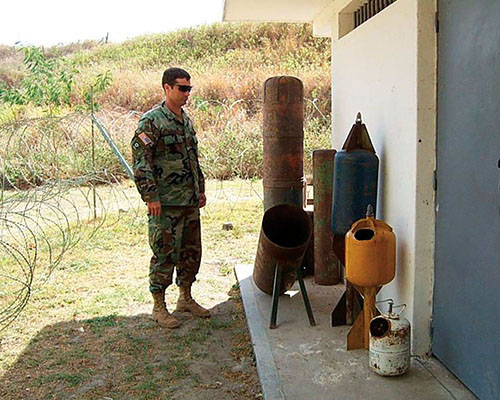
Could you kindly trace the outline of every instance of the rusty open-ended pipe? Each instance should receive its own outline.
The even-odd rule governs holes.
[[[297,205],[302,208],[303,200],[303,85],[299,79],[289,76],[278,76],[267,79],[264,84],[263,109],[263,171],[264,207],[265,211],[275,205],[284,203]]]
[[[302,208],[289,204],[283,204],[272,207],[265,212],[263,217],[253,275],[254,282],[259,289],[268,294],[272,294],[276,266],[278,265],[282,272],[282,281],[279,292],[283,293],[292,287],[297,277],[297,271],[301,264],[312,234],[312,226],[310,218]]]

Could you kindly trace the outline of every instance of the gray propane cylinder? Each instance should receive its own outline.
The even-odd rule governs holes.
[[[372,319],[370,323],[369,332],[369,363],[372,370],[382,376],[397,376],[406,373],[410,365],[410,334],[411,329],[409,321],[405,318],[400,316],[406,305],[393,306],[393,301],[389,299],[384,301],[389,301],[389,311],[387,315],[383,314]],[[401,313],[393,313],[392,308],[402,307]]]

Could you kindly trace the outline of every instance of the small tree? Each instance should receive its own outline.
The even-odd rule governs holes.
[[[19,87],[10,87],[4,83],[0,83],[0,101],[12,105],[23,105],[32,104],[39,107],[45,107],[51,115],[60,106],[71,106],[71,96],[76,76],[79,72],[75,62],[62,57],[48,58],[44,55],[41,48],[30,46],[20,48],[24,55],[23,62],[28,72],[20,81]],[[96,76],[93,82],[83,94],[85,110],[97,109],[98,105],[94,98],[107,90],[112,80],[110,70]]]
[[[99,105],[96,100],[97,96],[105,92],[110,85],[112,81],[111,73],[108,69],[106,72],[99,74],[95,77],[94,81],[83,94],[85,107],[86,111],[96,111],[99,109]]]
[[[70,105],[70,97],[73,85],[75,81],[75,77],[79,72],[74,63],[62,57],[48,59],[38,47],[29,46],[20,48],[24,55],[23,62],[28,72],[22,79],[18,88],[13,88],[9,87],[4,83],[0,85],[0,100],[11,105],[17,104],[21,105],[32,104],[42,107],[46,107],[51,114],[54,109],[62,105]]]

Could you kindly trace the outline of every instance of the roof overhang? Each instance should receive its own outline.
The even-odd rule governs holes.
[[[312,23],[314,36],[331,36],[331,6],[334,0],[250,0],[225,0],[224,5],[223,21],[232,22],[281,22]]]

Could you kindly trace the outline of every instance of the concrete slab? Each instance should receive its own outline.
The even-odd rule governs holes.
[[[257,367],[265,400],[298,400],[313,399],[317,400],[402,399],[470,400],[477,398],[434,358],[424,359],[412,357],[411,367],[408,373],[399,377],[382,377],[371,371],[368,364],[368,352],[364,350],[346,351],[346,337],[350,326],[331,327],[330,316],[332,309],[342,294],[343,286],[319,286],[314,284],[312,278],[305,279],[307,289],[317,326],[311,328],[297,283],[287,294],[280,297],[278,312],[278,328],[273,330],[269,329],[272,298],[258,289],[253,282],[252,275],[253,265],[237,265],[236,270],[257,362]]]

